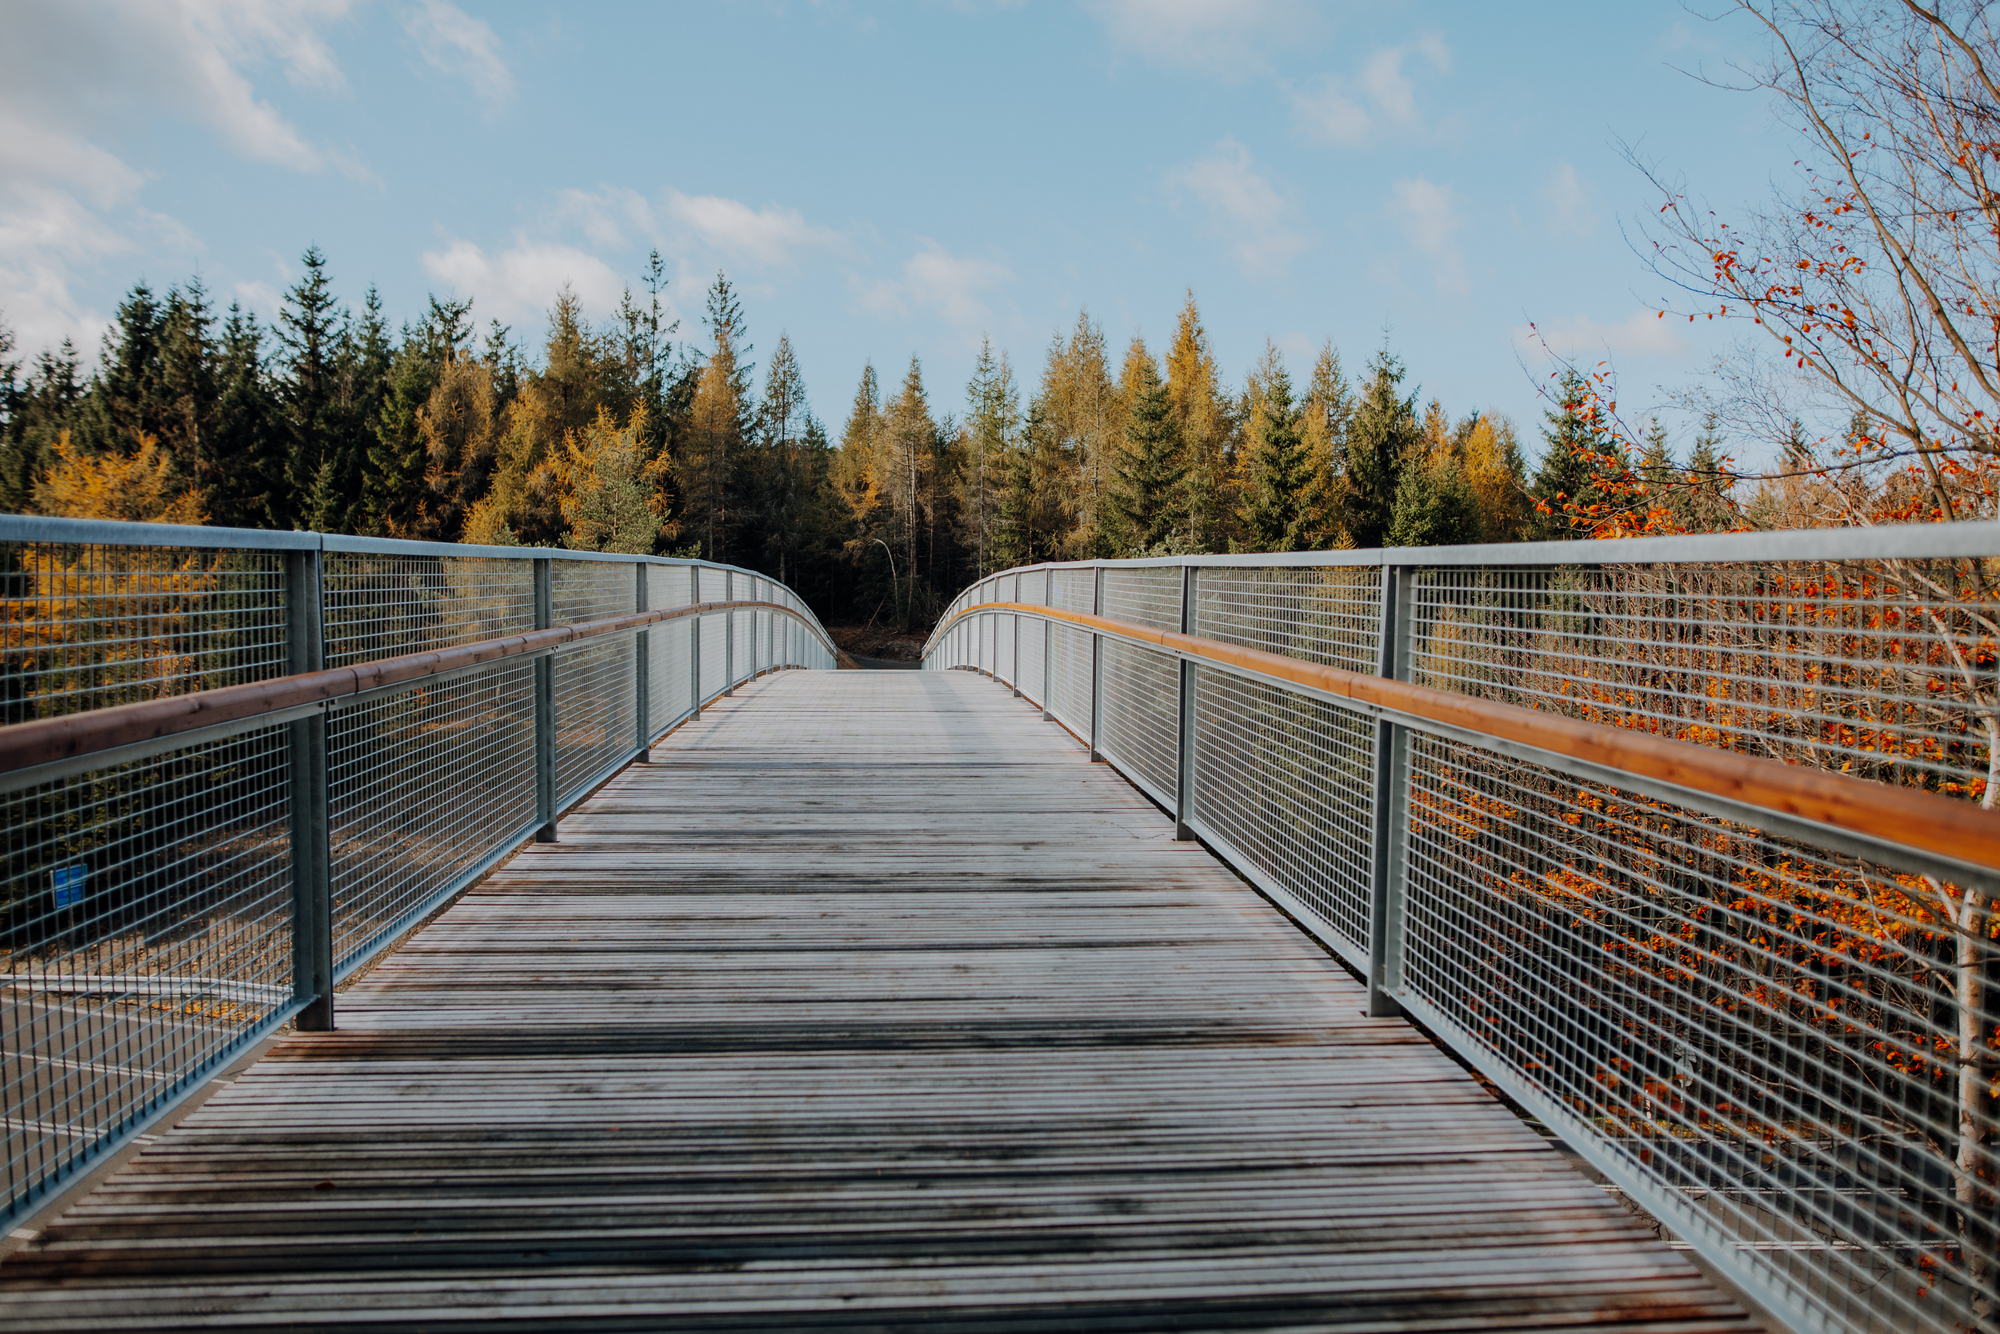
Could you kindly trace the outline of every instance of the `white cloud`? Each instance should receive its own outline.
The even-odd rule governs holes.
[[[1656,312],[1639,310],[1618,324],[1605,324],[1587,316],[1576,315],[1543,326],[1520,325],[1513,332],[1514,340],[1523,350],[1538,354],[1550,353],[1567,360],[1585,360],[1607,353],[1613,356],[1632,354],[1678,357],[1685,355],[1691,348],[1672,320],[1660,318]]]
[[[601,259],[570,245],[534,241],[518,234],[510,247],[491,253],[471,241],[453,240],[438,250],[424,252],[420,259],[427,273],[456,296],[474,298],[478,314],[512,323],[532,322],[540,318],[561,288],[568,285],[589,312],[600,317],[616,308],[629,283]]]
[[[473,18],[445,0],[423,0],[403,13],[403,26],[428,64],[445,74],[464,78],[475,94],[492,110],[511,99],[515,86],[513,73],[500,55],[498,37],[486,22]]]
[[[1540,192],[1550,233],[1557,238],[1571,237],[1586,239],[1595,231],[1596,221],[1588,196],[1572,164],[1563,161],[1553,172]]]
[[[900,277],[860,285],[860,304],[878,314],[908,315],[913,309],[930,311],[960,330],[984,329],[990,321],[990,311],[980,295],[1014,280],[1013,272],[996,261],[953,255],[929,238],[919,238],[924,248],[905,261]]]
[[[1417,251],[1430,259],[1439,292],[1462,293],[1469,289],[1456,237],[1463,224],[1458,214],[1455,196],[1450,187],[1437,185],[1422,177],[1398,180],[1392,185],[1393,203],[1392,212],[1404,236]]]
[[[1420,134],[1425,124],[1418,104],[1415,83],[1406,68],[1414,56],[1441,73],[1450,72],[1451,52],[1437,35],[1427,35],[1412,43],[1382,48],[1371,54],[1353,78],[1323,74],[1291,92],[1294,124],[1306,137],[1345,145],[1358,145],[1371,141],[1386,129]]]
[[[105,319],[73,298],[70,287],[80,272],[131,251],[191,258],[200,241],[180,223],[139,207],[147,176],[94,140],[101,126],[129,127],[167,115],[204,126],[238,156],[307,171],[334,168],[365,178],[367,169],[345,154],[311,142],[253,85],[252,74],[273,65],[296,87],[338,90],[346,82],[322,31],[347,14],[351,0],[72,0],[68,3],[7,6],[0,46],[0,307],[29,353],[70,336],[89,346]]]
[[[667,219],[686,235],[720,256],[774,267],[789,262],[798,250],[817,247],[834,248],[840,244],[840,237],[831,230],[808,223],[797,210],[773,205],[757,210],[737,200],[716,196],[690,196],[669,188],[666,195],[664,211]]]
[[[1297,40],[1315,19],[1311,7],[1291,0],[1101,0],[1092,6],[1115,46],[1125,47],[1156,63],[1226,76],[1268,71],[1267,50],[1276,44]]]
[[[1230,240],[1243,271],[1254,276],[1283,274],[1292,260],[1310,246],[1309,238],[1296,226],[1297,210],[1253,164],[1249,151],[1232,137],[1225,137],[1212,152],[1167,173],[1166,184],[1173,195],[1192,197],[1207,213],[1210,233]]]

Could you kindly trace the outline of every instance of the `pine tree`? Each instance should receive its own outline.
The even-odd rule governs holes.
[[[1464,425],[1459,454],[1478,518],[1479,542],[1519,541],[1532,530],[1534,514],[1527,495],[1525,467],[1513,424],[1502,415],[1474,414]]]
[[[1114,502],[1127,539],[1126,554],[1146,555],[1163,546],[1170,549],[1187,535],[1187,464],[1170,391],[1149,357],[1134,366],[1130,376],[1131,402],[1126,429],[1126,442],[1120,456]]]
[[[21,511],[33,510],[35,485],[52,460],[55,443],[63,433],[76,427],[81,416],[86,387],[81,375],[81,357],[71,341],[65,338],[56,351],[42,350],[22,386],[14,392],[7,425],[6,454],[0,476],[6,507]]]
[[[930,509],[929,485],[933,476],[939,427],[931,415],[918,358],[913,355],[900,392],[883,410],[884,476],[895,538],[891,544],[904,547],[904,576],[907,586],[902,602],[901,627],[907,631],[918,594],[916,578],[920,532]]]
[[[1022,447],[1011,454],[995,539],[996,561],[1003,568],[1057,559],[1068,527],[1064,493],[1068,471],[1058,434],[1044,420],[1039,405],[1031,402],[1021,431]]]
[[[1188,498],[1189,509],[1187,549],[1192,553],[1225,549],[1229,515],[1232,507],[1228,481],[1231,464],[1228,442],[1234,428],[1220,392],[1220,376],[1191,290],[1188,291],[1166,359],[1166,378],[1189,467]]]
[[[406,325],[388,369],[386,387],[368,451],[362,498],[367,525],[375,531],[397,537],[454,540],[464,519],[434,518],[426,501],[432,460],[420,419],[448,365],[469,356],[471,302],[441,301],[432,294],[424,320],[414,326]],[[458,494],[467,489],[455,473],[463,466],[456,458],[439,459],[441,488]],[[468,508],[461,496],[455,496],[452,509]],[[447,414],[433,413],[434,421]]]
[[[1370,376],[1355,407],[1348,440],[1348,461],[1342,525],[1358,548],[1385,546],[1406,462],[1416,457],[1422,447],[1422,433],[1414,414],[1415,393],[1406,400],[1398,395],[1405,371],[1385,345],[1370,362]]]
[[[1450,451],[1437,451],[1407,462],[1399,479],[1395,502],[1383,545],[1393,547],[1457,545],[1480,541],[1479,515],[1461,463]]]
[[[1727,471],[1717,414],[1710,412],[1704,416],[1702,428],[1691,450],[1685,473],[1686,485],[1678,497],[1677,517],[1685,531],[1697,533],[1724,531],[1737,527],[1740,518],[1730,495],[1735,481]]]
[[[877,446],[881,431],[880,391],[876,373],[870,361],[865,363],[832,469],[832,484],[847,506],[853,521],[865,523],[877,500]]]
[[[1300,409],[1294,403],[1290,377],[1274,347],[1267,346],[1267,355],[1259,370],[1257,400],[1250,418],[1243,504],[1240,513],[1244,549],[1255,551],[1293,551],[1305,548],[1310,517],[1307,504],[1311,483],[1310,458],[1301,428]]]
[[[1006,354],[994,358],[990,340],[984,338],[967,391],[970,410],[965,429],[966,451],[958,495],[962,524],[961,539],[970,555],[975,578],[995,569],[995,533],[1000,520],[1000,498],[1006,482],[1011,454],[1017,447],[1019,409],[1018,394]]]
[[[765,558],[762,568],[773,569],[782,582],[788,568],[795,567],[801,550],[807,503],[807,470],[802,455],[802,441],[810,421],[804,380],[787,335],[781,332],[767,371],[765,391],[756,413],[757,464],[753,492],[753,524],[762,532],[761,553]]]
[[[708,293],[706,319],[713,347],[700,372],[691,409],[688,456],[682,464],[688,483],[689,517],[707,560],[725,560],[732,549],[731,511],[740,483],[741,451],[748,431],[752,364],[746,359],[750,348],[741,306],[725,276],[719,272]]]
[[[1116,393],[1109,375],[1103,331],[1083,309],[1067,340],[1059,332],[1052,338],[1036,400],[1047,428],[1054,431],[1072,478],[1068,490],[1070,521],[1065,547],[1071,556],[1082,559],[1109,555],[1109,535],[1103,529],[1113,460],[1117,444]]]
[[[1529,492],[1537,505],[1539,536],[1552,539],[1583,536],[1628,511],[1632,497],[1623,493],[1624,479],[1630,476],[1622,445],[1599,424],[1588,380],[1572,370],[1563,376],[1558,408],[1546,414],[1546,447]]]
[[[278,407],[289,434],[288,495],[285,507],[274,516],[280,524],[296,526],[303,521],[313,531],[343,530],[353,497],[342,494],[343,469],[337,455],[341,430],[338,376],[340,323],[322,251],[314,244],[303,255],[305,274],[288,293],[278,319],[280,354],[277,388]]]
[[[1329,339],[1318,354],[1301,410],[1301,431],[1307,448],[1309,479],[1304,505],[1306,513],[1305,542],[1309,549],[1333,549],[1351,543],[1342,524],[1348,434],[1354,409],[1352,394],[1344,375],[1337,352]]]

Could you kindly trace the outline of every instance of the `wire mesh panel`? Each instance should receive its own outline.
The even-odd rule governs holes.
[[[557,654],[554,659],[556,732],[555,763],[558,804],[565,806],[578,797],[608,769],[632,755],[636,732],[636,686],[634,672],[634,637],[627,633],[592,640]]]
[[[699,590],[698,602],[719,602],[727,600],[729,596],[728,589],[731,582],[729,571],[702,566],[696,567]]]
[[[691,619],[682,618],[655,626],[649,630],[649,721],[654,738],[677,723],[693,708],[690,654],[692,639]]]
[[[994,616],[994,673],[997,678],[1011,686],[1017,684],[1014,655],[1017,619],[1013,614],[1002,614]]]
[[[0,725],[281,676],[286,671],[284,553],[276,551],[244,551],[0,541]]]
[[[287,728],[275,726],[0,795],[0,890],[5,896],[4,964],[0,970],[0,1096],[8,1210],[17,1211],[197,1076],[270,1026],[293,999]]]
[[[1104,571],[1102,616],[1163,630],[1179,631],[1183,570],[1179,567],[1142,567],[1138,568],[1108,568]]]
[[[728,686],[724,679],[728,651],[726,613],[712,613],[700,617],[700,684],[704,702],[720,694]],[[703,571],[703,583],[708,584],[707,572]]]
[[[2000,724],[2000,677],[1993,669],[1994,641],[2000,637],[2000,600],[1993,592],[2000,562],[1959,560],[1426,569],[1417,575],[1412,644],[1416,680],[1451,690],[1812,767],[1981,798],[1988,786]]]
[[[487,858],[514,846],[533,824],[535,810],[534,664],[515,659],[476,673],[401,692],[333,712],[328,724],[328,788],[335,969],[364,957]]]
[[[1365,962],[1368,952],[1374,817],[1375,723],[1366,716],[1265,683],[1203,666],[1197,668],[1193,815],[1207,837],[1270,886],[1282,890],[1327,930],[1329,940],[1352,960]]]
[[[739,612],[729,618],[730,633],[733,638],[733,652],[731,666],[734,677],[732,684],[747,680],[754,670],[754,640],[755,616],[753,612]]]
[[[1192,634],[1358,672],[1377,671],[1380,634],[1382,570],[1370,565],[1255,569],[1207,566],[1198,571]]]
[[[1708,1228],[1788,1303],[1850,1330],[1971,1329],[1973,1294],[1994,1300],[1996,1046],[2000,1044],[2000,942],[1980,891],[1889,871],[1675,805],[1596,785],[1447,739],[1412,738],[1402,988],[1542,1099],[1566,1136],[1599,1139],[1633,1177],[1694,1213],[1688,1230]]]
[[[1094,609],[1096,572],[1093,568],[1078,569],[1062,569],[1050,571],[1049,605],[1065,610],[1092,614]]]
[[[1179,661],[1170,655],[1107,638],[1103,647],[1099,750],[1149,795],[1171,810],[1176,805],[1178,774]]]
[[[1053,622],[1049,631],[1053,636],[1049,711],[1076,735],[1088,740],[1091,724],[1092,646],[1093,637],[1089,632],[1073,626]]]
[[[551,569],[554,623],[559,626],[576,624],[628,615],[636,608],[636,576],[633,565],[623,562],[588,560],[554,560]]]
[[[328,552],[323,565],[324,594],[325,664],[331,667],[447,647],[525,632],[534,629],[533,561],[529,559],[450,557],[388,553]]]
[[[1048,697],[1044,663],[1045,643],[1048,632],[1047,623],[1037,616],[1025,616],[1021,618],[1018,632],[1020,637],[1021,689],[1024,697],[1039,705],[1045,705]]]

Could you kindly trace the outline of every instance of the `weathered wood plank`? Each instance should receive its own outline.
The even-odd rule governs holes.
[[[561,844],[530,847],[343,996],[336,1033],[291,1038],[0,1266],[0,1330],[340,1327],[431,1329],[508,1322],[599,1329],[1518,1329],[1744,1331],[1745,1317],[1403,1021],[1366,1018],[1360,986],[1122,781],[1004,691],[959,674],[784,673],[719,702],[563,823]]]

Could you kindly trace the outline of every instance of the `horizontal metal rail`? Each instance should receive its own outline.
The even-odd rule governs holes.
[[[601,636],[625,633],[680,619],[734,611],[765,611],[797,620],[833,653],[832,642],[809,616],[779,603],[740,600],[702,603],[560,627],[257,682],[224,687],[0,727],[0,775],[25,774],[30,781],[44,773],[47,766],[78,761],[169,738],[208,734],[210,729],[291,719],[299,712],[512,659],[545,655]]]
[[[754,571],[687,559],[0,515],[0,1098],[1,1215],[11,1220],[40,1207],[251,1045],[289,1021],[306,1030],[332,1027],[334,987],[529,839],[555,839],[562,813],[716,698],[771,670],[835,667],[835,646],[795,592]]]
[[[1024,698],[1120,772],[1366,978],[1371,1012],[1414,1016],[1783,1322],[1799,1330],[1888,1331],[1996,1328],[2000,1215],[2000,813],[2000,524],[1967,524],[1600,542],[1058,563],[999,572],[966,589],[926,643],[926,667],[980,671]]]
[[[938,623],[940,631],[976,613],[1010,613],[1081,626],[1099,634],[1163,650],[1179,659],[1208,663],[1307,690],[1411,722],[1434,723],[1587,763],[1632,778],[1642,778],[1729,801],[1751,813],[1810,822],[1879,842],[1886,855],[1919,850],[1950,862],[1949,874],[2000,872],[2000,812],[1919,790],[1886,787],[1839,774],[1805,770],[1766,758],[1733,754],[1650,734],[1565,718],[1509,704],[1457,695],[1442,690],[1094,615],[1023,603],[997,602],[958,608]]]

